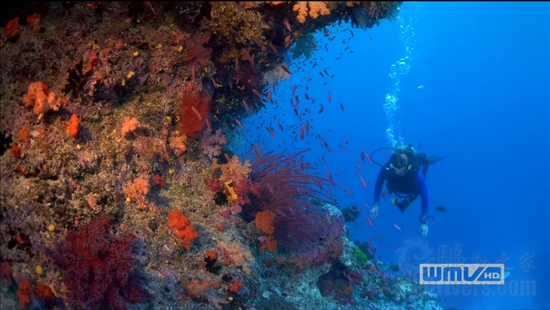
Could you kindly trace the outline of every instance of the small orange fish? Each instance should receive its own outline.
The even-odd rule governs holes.
[[[328,93],[327,102],[330,103],[332,98],[331,93],[331,92]]]

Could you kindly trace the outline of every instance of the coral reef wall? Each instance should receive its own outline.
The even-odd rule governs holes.
[[[397,15],[399,2],[317,2],[273,1],[231,2],[80,2],[66,1],[58,2],[10,2],[0,15],[0,176],[1,308],[44,309],[274,309],[311,309],[309,305],[324,309],[416,307],[437,308],[433,295],[423,291],[410,277],[397,273],[363,252],[346,238],[343,215],[331,199],[315,189],[318,185],[337,186],[329,180],[321,181],[307,169],[307,163],[296,164],[297,154],[268,154],[255,146],[252,161],[233,155],[227,146],[243,118],[270,104],[275,82],[292,74],[292,64],[284,62],[287,54],[309,57],[314,47],[313,33],[335,23],[350,23],[355,27],[369,28]],[[308,225],[327,228],[301,232],[297,223],[307,219]],[[282,221],[292,215],[295,221]]]

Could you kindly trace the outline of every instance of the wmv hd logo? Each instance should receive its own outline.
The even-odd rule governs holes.
[[[467,284],[490,285],[500,285],[504,284],[505,275],[504,264],[420,264],[420,284],[430,285],[453,284]]]

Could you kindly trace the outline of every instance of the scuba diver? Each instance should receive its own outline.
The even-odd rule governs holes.
[[[419,230],[424,238],[428,233],[428,228],[427,221],[428,217],[429,202],[428,191],[425,179],[426,178],[429,166],[445,158],[436,156],[427,159],[425,153],[418,153],[410,144],[398,146],[394,148],[388,147],[380,148],[374,151],[371,155],[380,150],[387,149],[393,149],[393,152],[388,162],[384,165],[379,164],[373,160],[373,162],[381,167],[375,186],[374,195],[374,203],[370,214],[372,219],[378,218],[378,206],[381,193],[385,180],[386,186],[390,194],[396,194],[397,197],[392,198],[391,203],[398,207],[403,214],[406,209],[419,195],[422,200],[422,205]]]

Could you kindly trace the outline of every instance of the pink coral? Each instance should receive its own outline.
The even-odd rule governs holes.
[[[200,139],[200,146],[204,154],[211,158],[212,158],[221,154],[221,146],[227,143],[226,137],[222,134],[221,129],[216,130],[216,131],[213,135],[210,129],[206,129]]]

